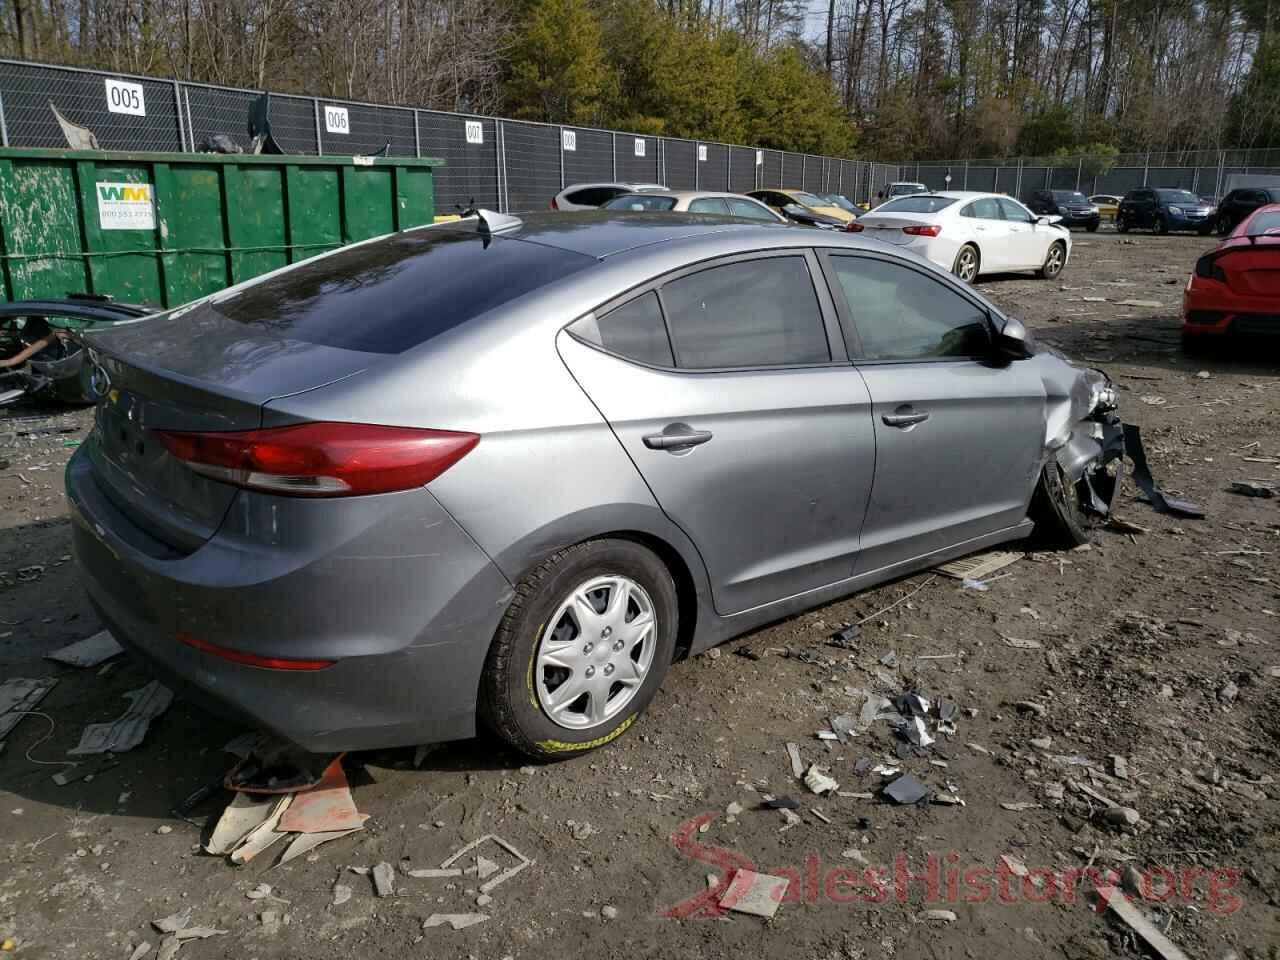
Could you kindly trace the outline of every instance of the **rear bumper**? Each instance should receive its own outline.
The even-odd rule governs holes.
[[[463,738],[473,735],[480,675],[490,643],[511,594],[508,581],[426,489],[333,502],[252,496],[236,501],[218,533],[194,552],[182,556],[151,540],[118,509],[95,480],[88,452],[83,446],[68,464],[66,485],[73,530],[73,552],[90,599],[117,638],[183,695],[211,711],[266,730],[315,752],[377,748]],[[181,632],[223,647],[260,656],[334,659],[332,667],[307,671],[268,669],[235,663],[180,643]],[[274,539],[263,538],[261,521],[269,516]]]
[[[1193,277],[1190,287],[1184,291],[1182,332],[1188,335],[1203,336],[1224,336],[1231,334],[1246,336],[1280,336],[1280,303],[1275,298],[1245,297],[1233,294],[1221,284]]]

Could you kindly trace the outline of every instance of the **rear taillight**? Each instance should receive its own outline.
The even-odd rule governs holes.
[[[551,210],[558,210],[558,206],[557,199],[553,197],[549,205]]]
[[[1226,274],[1218,262],[1218,257],[1213,253],[1203,255],[1197,261],[1195,267],[1195,274],[1200,277],[1217,281],[1225,284],[1227,280]]]
[[[914,236],[935,237],[941,234],[941,225],[937,224],[931,224],[927,225],[918,225],[903,227],[903,233]]]
[[[318,422],[248,431],[199,433],[159,431],[159,436],[169,453],[200,474],[242,487],[293,496],[328,497],[383,493],[423,486],[444,472],[478,444],[480,436],[470,433],[338,422]]]
[[[865,226],[857,221],[853,220],[848,222],[844,228],[845,232],[858,233],[865,231]]]

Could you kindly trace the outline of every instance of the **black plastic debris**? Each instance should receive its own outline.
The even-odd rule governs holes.
[[[861,627],[857,625],[850,625],[834,633],[827,641],[828,646],[844,649],[855,649],[861,634]]]
[[[860,830],[867,830],[871,829],[873,825],[871,819],[865,816],[861,816],[856,819],[855,823],[855,827]]]
[[[1158,488],[1150,472],[1138,425],[1123,424],[1125,452],[1133,464],[1133,478],[1147,500],[1157,512],[1193,519],[1201,519],[1205,517],[1205,511],[1199,506],[1189,501],[1167,497]]]
[[[799,809],[800,803],[792,797],[785,795],[764,799],[759,809],[790,809],[792,810]]]
[[[752,661],[759,661],[763,658],[760,654],[746,647],[739,647],[734,652],[736,655]]]
[[[912,805],[920,803],[929,797],[930,791],[928,787],[911,774],[904,774],[882,789],[885,797],[900,805]]]

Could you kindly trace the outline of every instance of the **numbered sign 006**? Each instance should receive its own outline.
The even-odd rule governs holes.
[[[110,112],[141,116],[146,116],[143,86],[139,84],[107,78],[105,84],[107,107]]]
[[[331,105],[325,105],[324,109],[325,115],[325,128],[328,133],[350,135],[350,127],[348,109],[344,107]]]

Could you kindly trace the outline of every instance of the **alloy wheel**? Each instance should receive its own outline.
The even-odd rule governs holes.
[[[1051,278],[1057,275],[1062,270],[1064,251],[1060,244],[1055,243],[1050,249],[1048,255],[1044,268],[1046,275]]]
[[[971,282],[975,279],[977,272],[977,257],[975,251],[970,248],[965,248],[960,252],[957,267],[957,276],[965,282]]]
[[[597,576],[577,586],[558,606],[538,642],[533,682],[540,707],[552,722],[567,729],[584,730],[604,724],[623,710],[641,688],[653,662],[659,627],[650,596],[638,583],[622,575]]]

